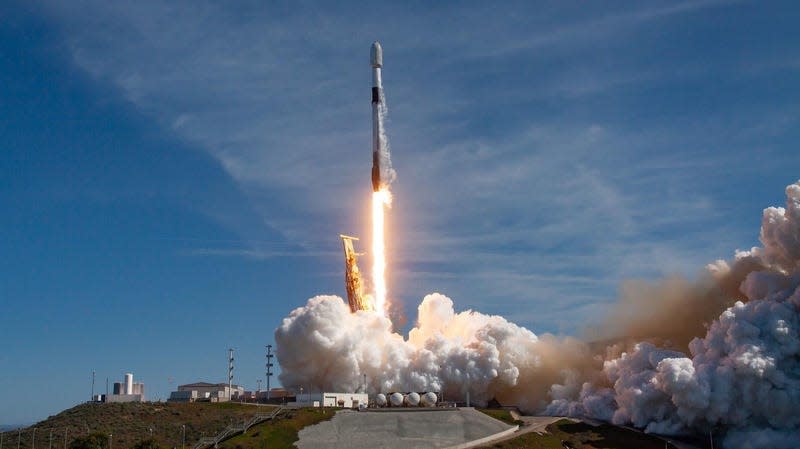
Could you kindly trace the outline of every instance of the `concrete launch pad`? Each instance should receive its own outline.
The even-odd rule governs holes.
[[[295,444],[301,449],[354,449],[385,448],[389,449],[428,448],[456,448],[463,449],[493,440],[514,432],[518,427],[508,425],[471,408],[437,410],[363,412],[349,411],[340,411],[331,420],[302,429],[299,434],[299,441]]]

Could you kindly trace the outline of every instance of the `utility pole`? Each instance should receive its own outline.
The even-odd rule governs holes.
[[[270,399],[270,379],[273,374],[272,371],[273,366],[272,359],[274,356],[271,352],[273,345],[269,344],[265,346],[267,350],[266,359],[266,374],[267,396],[267,401],[271,400]]]
[[[109,434],[109,449],[112,449],[112,440],[113,434]]]
[[[52,432],[52,428],[49,433],[49,449],[52,449],[52,438],[53,440]],[[1,446],[0,449],[2,449]]]
[[[35,449],[35,438],[36,428],[35,426],[33,430],[32,441],[32,449]]]
[[[182,442],[181,449],[185,449],[185,424],[184,424],[180,427],[182,427]]]
[[[22,428],[18,429],[18,440],[17,449],[20,449],[21,435],[21,429]]]
[[[68,429],[69,428],[65,427],[64,438],[64,449],[67,449],[67,439]]]
[[[229,391],[228,389],[229,397],[229,401],[232,400],[232,385],[234,365],[234,348],[229,348],[229,355],[228,362],[229,360],[228,373],[228,377]]]

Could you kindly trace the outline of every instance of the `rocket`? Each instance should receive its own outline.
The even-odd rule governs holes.
[[[392,169],[384,165],[390,164],[387,157],[384,157],[384,153],[389,154],[386,145],[383,121],[384,99],[381,76],[382,64],[382,49],[380,43],[377,41],[371,45],[370,60],[372,71],[372,113],[373,129],[372,152],[373,157],[372,174],[372,183],[374,192],[378,191],[391,181],[387,179],[387,172]]]

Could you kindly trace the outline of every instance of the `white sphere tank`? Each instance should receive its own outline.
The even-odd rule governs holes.
[[[389,400],[390,404],[395,407],[399,407],[403,405],[404,397],[401,393],[397,392],[390,394]]]
[[[380,393],[375,396],[375,401],[378,406],[382,407],[387,405],[387,399],[385,395],[381,393]]]
[[[407,395],[406,396],[406,401],[407,405],[414,407],[419,405],[420,401],[420,396],[417,392],[412,392]]]
[[[427,407],[432,407],[437,403],[438,399],[437,395],[435,393],[431,392],[427,392],[422,396],[421,401],[422,406]]]

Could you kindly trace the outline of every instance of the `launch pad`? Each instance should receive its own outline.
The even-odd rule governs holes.
[[[412,412],[395,410],[378,413],[347,411],[338,412],[333,419],[302,429],[299,434],[299,441],[295,444],[301,449],[358,449],[385,448],[389,449],[428,448],[456,448],[464,449],[478,446],[509,435],[516,431],[519,427],[508,425],[471,408],[452,408],[447,411],[437,411],[417,409]]]

